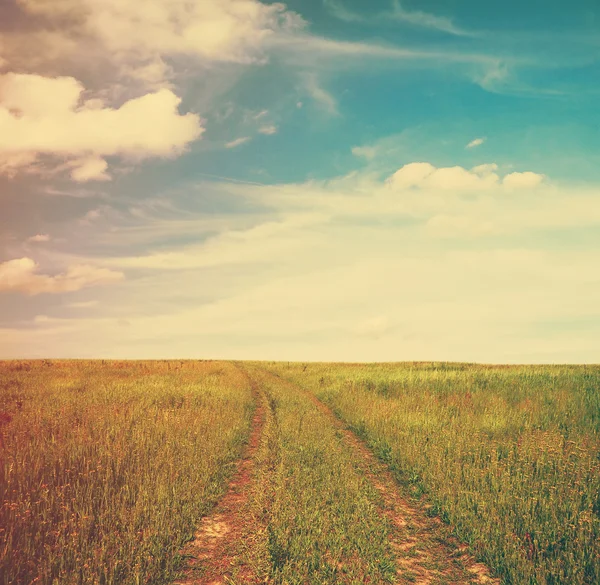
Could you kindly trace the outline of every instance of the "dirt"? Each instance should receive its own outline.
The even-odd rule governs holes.
[[[251,384],[252,392],[257,405],[252,421],[249,439],[225,494],[209,516],[204,517],[199,524],[194,539],[187,544],[181,552],[185,560],[181,576],[173,585],[224,585],[234,579],[241,583],[253,584],[259,582],[251,567],[243,563],[241,551],[243,534],[248,534],[251,528],[248,524],[252,520],[244,514],[244,506],[247,501],[254,468],[254,456],[258,448],[265,421],[267,404],[265,396],[252,381]]]
[[[467,547],[449,536],[449,529],[436,517],[432,517],[402,494],[400,487],[385,464],[379,461],[362,440],[349,430],[333,411],[309,391],[267,370],[262,370],[265,374],[276,378],[278,382],[306,395],[327,418],[340,434],[344,443],[354,454],[359,468],[378,494],[380,511],[390,522],[390,546],[394,552],[397,569],[397,583],[419,585],[456,585],[460,584],[499,585],[500,581],[492,577],[488,568],[468,554]],[[253,417],[249,439],[226,492],[211,514],[201,520],[194,539],[183,548],[182,554],[186,560],[182,575],[173,585],[224,585],[232,583],[255,584],[260,582],[252,568],[243,561],[243,536],[253,533],[252,518],[244,512],[252,487],[255,459],[265,424],[268,407],[266,395],[254,381],[250,380],[257,407]]]
[[[319,400],[315,395],[299,386],[271,372],[263,370],[281,382],[305,394],[328,419],[342,435],[346,444],[354,453],[362,472],[379,494],[381,511],[388,519],[392,528],[391,532],[390,543],[396,557],[398,583],[410,583],[414,585],[456,585],[461,584],[500,585],[499,579],[493,578],[487,566],[477,562],[467,551],[467,547],[449,535],[448,527],[444,526],[439,518],[429,516],[401,493],[400,488],[387,466],[378,460],[362,440],[349,430],[330,408]]]

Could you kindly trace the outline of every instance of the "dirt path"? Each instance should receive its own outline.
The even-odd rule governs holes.
[[[268,370],[263,371],[296,392],[301,392],[311,400],[321,412],[325,414],[341,435],[348,446],[357,456],[357,460],[361,470],[380,495],[382,511],[389,520],[393,528],[391,536],[391,546],[395,553],[398,570],[398,583],[420,585],[456,585],[460,584],[499,585],[500,581],[491,577],[488,568],[484,565],[475,561],[466,551],[467,547],[449,536],[447,529],[438,518],[428,516],[409,502],[401,493],[398,484],[385,464],[379,461],[363,442],[356,435],[346,428],[344,423],[323,403],[312,393]]]
[[[232,581],[251,584],[259,582],[252,568],[244,562],[242,538],[251,532],[253,528],[248,524],[254,520],[243,512],[251,486],[256,454],[259,446],[269,406],[265,394],[258,387],[256,383],[247,376],[257,406],[252,421],[249,439],[241,459],[224,495],[211,514],[202,519],[193,540],[188,543],[180,553],[186,560],[183,570],[183,574],[173,585],[223,585]]]

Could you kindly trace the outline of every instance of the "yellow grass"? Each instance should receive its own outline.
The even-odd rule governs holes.
[[[97,583],[101,584],[161,582],[172,576],[182,544],[189,539],[199,518],[207,512],[223,490],[248,430],[252,403],[247,381],[232,364],[209,362],[4,362],[0,364],[0,413],[4,413],[0,449],[0,582],[4,585],[19,583]]]

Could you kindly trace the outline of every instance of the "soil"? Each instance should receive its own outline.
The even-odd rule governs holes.
[[[247,524],[252,520],[244,514],[244,507],[247,501],[255,464],[254,457],[259,445],[265,421],[267,406],[265,396],[252,381],[251,387],[256,406],[248,442],[234,472],[224,496],[218,503],[210,515],[202,519],[193,540],[188,543],[180,553],[185,559],[181,577],[173,585],[224,585],[234,579],[238,582],[252,584],[259,582],[251,567],[245,564],[241,553],[242,537],[252,529]]]

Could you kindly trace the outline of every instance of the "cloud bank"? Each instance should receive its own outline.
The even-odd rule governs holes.
[[[51,293],[55,294],[78,291],[83,288],[114,282],[123,279],[123,273],[105,268],[100,268],[87,265],[78,265],[70,266],[65,273],[52,276],[37,273],[38,265],[30,258],[25,257],[0,263],[0,291],[19,292],[29,295],[36,295],[44,293]]]

